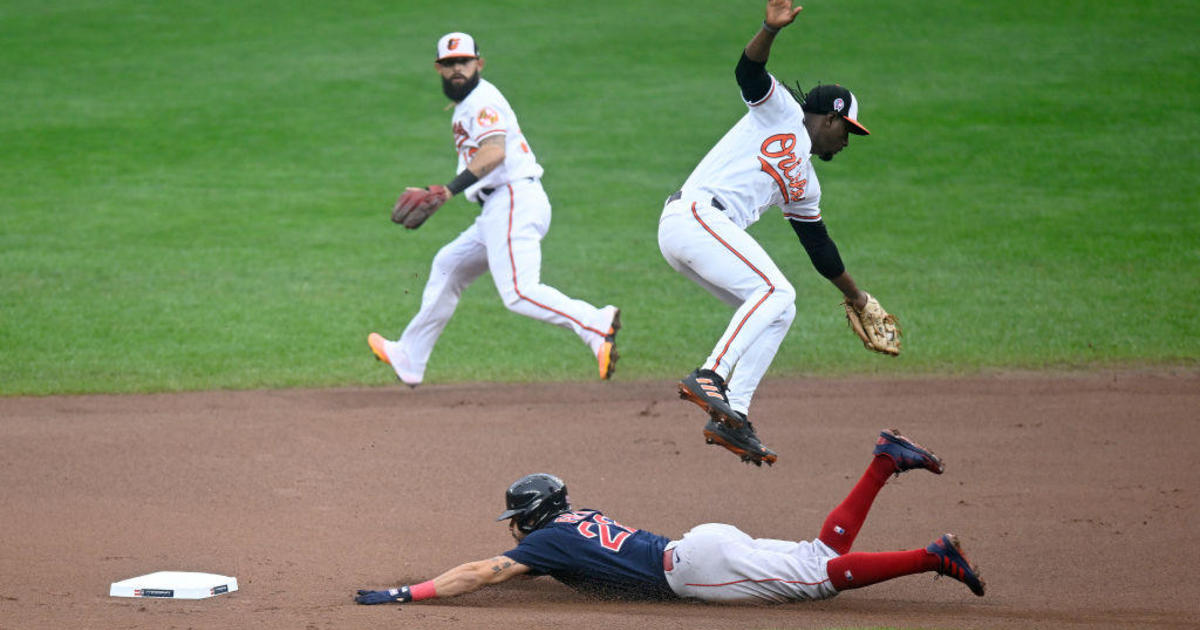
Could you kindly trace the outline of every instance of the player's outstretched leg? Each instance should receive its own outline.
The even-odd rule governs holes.
[[[413,388],[422,382],[426,366],[435,344],[454,313],[463,291],[487,270],[487,253],[481,242],[477,228],[473,225],[462,232],[452,241],[441,248],[433,259],[427,281],[422,292],[420,308],[406,326],[399,340],[391,341],[376,333],[368,335],[368,344],[377,359],[391,366],[399,380]]]
[[[839,591],[859,588],[905,575],[934,571],[941,575],[947,575],[967,585],[976,596],[984,596],[985,585],[976,566],[969,561],[963,552],[959,540],[952,534],[946,534],[925,548],[895,552],[864,553],[860,552],[846,554],[830,560],[826,568],[832,586]]]
[[[858,533],[866,519],[873,501],[890,476],[916,468],[924,468],[940,475],[945,466],[933,453],[905,437],[896,428],[880,432],[870,465],[845,499],[827,516],[819,536],[820,540],[840,555],[849,552]]]

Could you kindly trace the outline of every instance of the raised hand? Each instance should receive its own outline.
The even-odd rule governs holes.
[[[798,13],[802,10],[802,6],[797,6],[793,7],[791,0],[768,0],[765,17],[765,23],[770,27],[776,29],[782,28],[792,23]]]

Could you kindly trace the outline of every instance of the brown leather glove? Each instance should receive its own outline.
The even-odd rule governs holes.
[[[867,303],[861,311],[855,308],[850,300],[844,300],[843,304],[850,327],[861,340],[866,348],[873,351],[894,356],[899,356],[902,332],[898,324],[898,319],[884,310],[876,299],[868,294]]]
[[[393,222],[400,224],[409,229],[417,229],[445,203],[449,196],[445,188],[439,185],[432,185],[426,188],[407,188],[398,200],[393,208],[391,218]]]

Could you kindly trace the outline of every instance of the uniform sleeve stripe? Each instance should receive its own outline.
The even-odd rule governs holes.
[[[494,134],[499,133],[507,134],[507,129],[493,129],[481,134],[477,137],[477,141]]]
[[[761,99],[755,102],[747,104],[751,107],[756,107],[760,105],[770,99],[777,85],[777,81],[772,76],[772,82],[771,87],[767,94]]]
[[[822,215],[818,213],[816,216],[802,215],[794,213],[784,212],[784,217],[790,220],[795,220],[807,222],[814,222],[822,220]]]

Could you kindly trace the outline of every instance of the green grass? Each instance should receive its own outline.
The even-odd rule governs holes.
[[[729,318],[729,310],[671,270],[658,253],[655,230],[662,201],[742,112],[731,67],[761,18],[762,2],[714,0],[667,6],[630,0],[530,6],[520,2],[183,2],[13,0],[0,7],[0,187],[0,395],[376,384],[392,383],[390,373],[371,361],[363,339],[373,329],[395,338],[416,309],[432,255],[472,220],[477,207],[457,199],[417,232],[407,232],[386,220],[391,202],[403,186],[445,182],[453,173],[448,117],[430,60],[436,37],[456,28],[475,33],[489,62],[484,75],[504,89],[545,168],[555,222],[544,244],[544,281],[577,298],[623,306],[621,379],[672,377],[700,363]],[[777,42],[769,68],[782,79],[848,84],[863,101],[862,121],[874,131],[820,170],[825,218],[852,274],[903,320],[907,349],[896,361],[868,354],[850,336],[839,313],[837,292],[814,272],[784,220],[771,213],[752,229],[799,289],[797,320],[770,374],[912,374],[1123,365],[1196,365],[1200,359],[1200,47],[1192,33],[1200,12],[1195,2],[928,2],[919,7],[864,1],[811,3]],[[591,380],[595,366],[571,333],[507,313],[486,276],[467,291],[430,364],[427,381]]]

